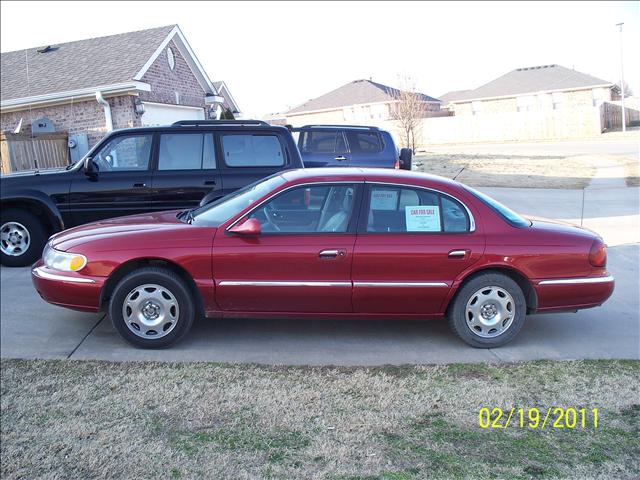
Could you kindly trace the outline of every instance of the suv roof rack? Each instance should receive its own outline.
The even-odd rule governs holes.
[[[379,128],[375,126],[357,125],[348,125],[340,124],[342,125],[332,124],[312,124],[310,125],[306,125],[299,127],[300,129],[307,128],[316,128],[320,127],[320,128],[324,127],[331,128],[351,128],[362,129],[375,130],[379,130]]]
[[[172,126],[195,126],[218,125],[231,125],[240,126],[244,125],[251,126],[270,126],[269,124],[263,121],[259,120],[181,120],[173,123]]]

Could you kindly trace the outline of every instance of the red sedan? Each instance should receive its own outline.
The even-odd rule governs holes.
[[[236,318],[249,317],[432,319],[446,317],[453,331],[470,346],[487,348],[500,346],[512,339],[522,327],[527,313],[569,311],[599,306],[612,294],[615,282],[606,269],[606,251],[602,239],[588,230],[559,223],[526,219],[483,194],[454,181],[415,172],[344,168],[334,169],[293,170],[268,177],[207,206],[190,211],[138,215],[97,222],[52,235],[39,262],[31,269],[35,288],[46,301],[69,308],[95,312],[106,309],[115,327],[127,341],[142,347],[164,347],[187,334],[196,316]]]

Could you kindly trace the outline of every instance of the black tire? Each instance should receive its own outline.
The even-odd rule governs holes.
[[[448,312],[448,322],[452,331],[466,343],[477,348],[494,348],[502,346],[513,339],[518,333],[524,324],[526,315],[526,300],[521,288],[514,280],[505,275],[497,273],[485,273],[471,279],[458,291]],[[477,301],[482,301],[482,296],[494,293],[504,293],[505,290],[513,299],[511,324],[506,320],[506,328],[501,334],[489,327],[485,327],[488,331],[484,332],[482,327],[476,325],[472,327],[474,313],[467,313],[467,303],[471,301],[473,296]],[[507,296],[501,300],[506,304],[510,303]],[[489,338],[481,336],[483,334],[497,335]],[[491,300],[486,300],[487,307],[491,307]],[[477,293],[484,289],[482,294]],[[490,291],[493,287],[495,292]]]
[[[135,346],[146,348],[164,348],[176,342],[189,332],[193,324],[195,315],[195,304],[192,293],[183,279],[175,273],[166,269],[154,267],[144,267],[130,273],[119,282],[113,290],[109,304],[108,312],[113,325],[123,338]],[[175,322],[167,322],[175,324],[169,332],[158,338],[138,336],[130,329],[124,316],[125,301],[131,292],[137,288],[147,284],[151,284],[160,286],[167,290],[177,302],[178,309]]]
[[[9,267],[21,267],[31,265],[41,257],[43,249],[47,240],[47,235],[44,224],[41,219],[29,211],[17,208],[9,208],[2,211],[0,215],[0,230],[4,227],[9,228],[9,224],[14,223],[18,224],[26,230],[28,237],[28,246],[18,255],[11,255],[5,252],[5,247],[4,242],[7,240],[2,240],[3,244],[0,250],[1,260],[2,264]]]
[[[412,170],[412,159],[413,153],[412,149],[408,148],[402,148],[400,151],[400,158],[399,156],[400,164],[400,168],[406,170]]]

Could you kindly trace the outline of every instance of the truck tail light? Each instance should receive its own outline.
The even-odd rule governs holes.
[[[400,161],[398,160],[396,160],[394,167],[395,170],[400,169]]]
[[[592,266],[597,267],[606,267],[607,258],[606,251],[606,246],[600,239],[596,239],[593,243],[590,250],[589,257],[589,262]]]

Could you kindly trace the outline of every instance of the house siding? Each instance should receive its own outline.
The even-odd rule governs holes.
[[[141,101],[198,107],[205,108],[205,92],[182,55],[173,41],[167,46],[172,48],[176,65],[172,71],[167,60],[166,48],[157,58],[140,80],[151,85],[151,92],[140,92]],[[179,101],[176,102],[176,91],[179,95]]]

